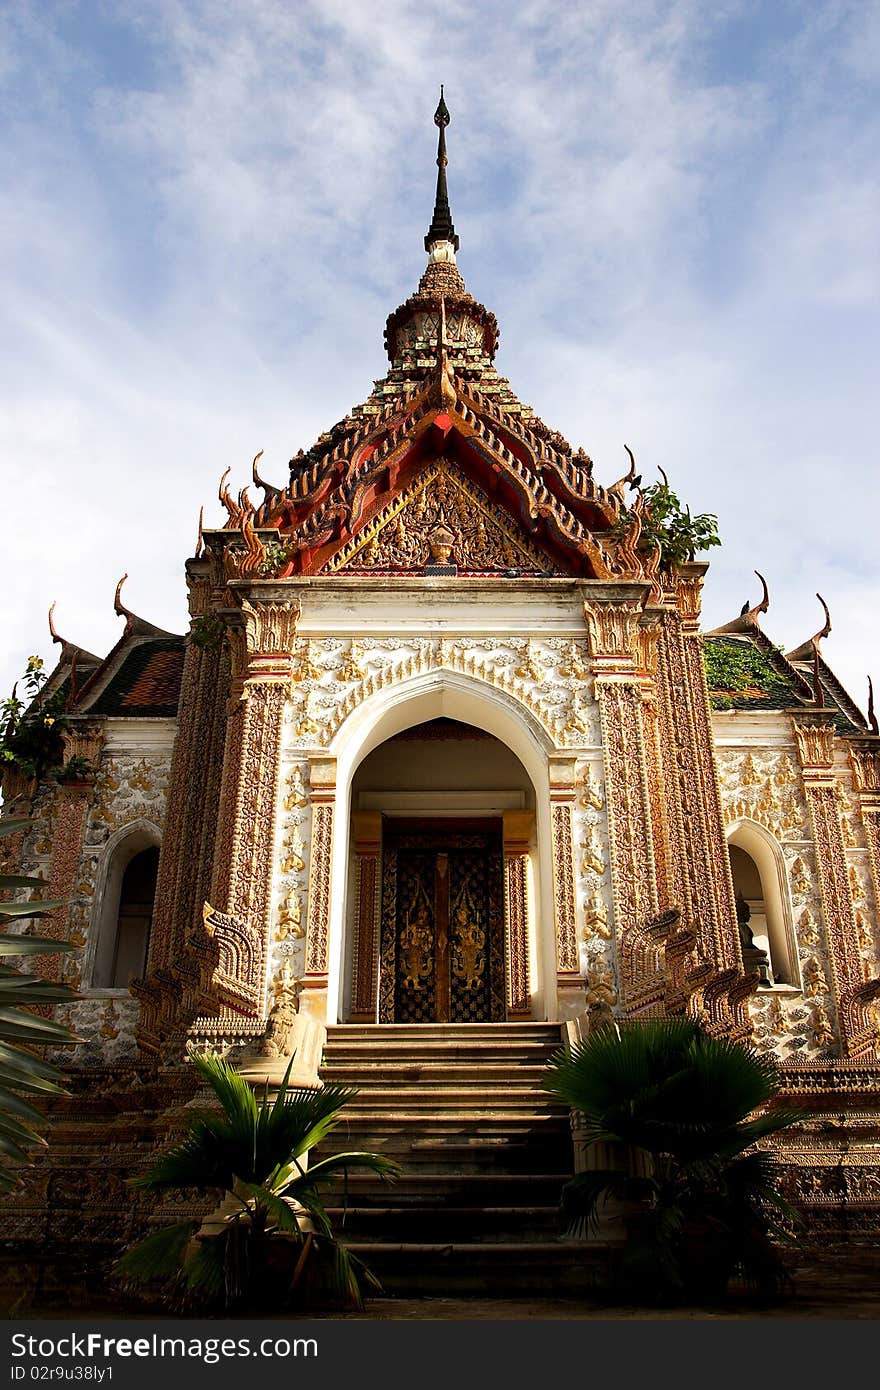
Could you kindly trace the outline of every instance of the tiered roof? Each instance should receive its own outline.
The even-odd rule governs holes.
[[[495,316],[468,293],[454,257],[460,240],[454,231],[447,197],[445,132],[450,116],[442,99],[435,118],[439,127],[437,198],[426,244],[430,259],[416,291],[388,317],[384,336],[391,367],[363,403],[291,460],[289,484],[283,489],[268,485],[254,468],[254,483],[263,490],[263,501],[254,508],[245,489],[235,500],[222,482],[220,495],[229,515],[224,530],[242,533],[243,572],[308,575],[340,569],[359,571],[357,536],[435,462],[477,491],[501,526],[505,518],[541,552],[531,572],[606,579],[616,577],[654,578],[660,552],[645,554],[637,545],[641,530],[639,493],[629,508],[624,507],[624,481],[606,489],[593,480],[591,459],[549,428],[518,397],[493,365],[499,337]],[[522,565],[479,564],[472,550],[466,564],[453,545],[452,561],[461,573],[521,573]],[[388,564],[389,573],[420,572],[430,557],[423,543],[420,555]],[[278,566],[273,572],[264,547],[274,541]],[[450,524],[441,513],[437,524]]]

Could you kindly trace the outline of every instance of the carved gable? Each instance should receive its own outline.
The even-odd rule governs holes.
[[[458,566],[459,573],[472,574],[503,573],[512,570],[531,575],[559,573],[556,562],[520,530],[510,516],[464,476],[454,464],[442,458],[422,472],[414,483],[391,502],[380,509],[357,535],[339,550],[326,565],[326,572],[421,572],[426,564],[439,559]]]

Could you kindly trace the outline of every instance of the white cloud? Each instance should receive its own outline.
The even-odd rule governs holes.
[[[136,6],[33,4],[6,16],[0,59],[11,89],[0,195],[4,339],[15,351],[0,388],[0,441],[7,464],[7,606],[1,686],[7,688],[33,647],[49,656],[44,611],[55,597],[62,632],[100,651],[116,639],[112,587],[127,568],[127,603],[165,627],[184,627],[183,559],[192,549],[199,503],[217,520],[216,481],[229,463],[241,485],[260,447],[268,476],[283,482],[288,457],[361,400],[384,369],[383,318],[416,285],[433,191],[436,90],[444,80],[451,111],[449,182],[468,288],[498,313],[503,332],[499,367],[543,417],[593,454],[601,478],[620,476],[628,442],[648,478],[659,463],[694,508],[718,512],[726,549],[713,552],[705,609],[710,624],[727,619],[754,590],[755,565],[771,579],[770,636],[790,646],[817,629],[817,588],[836,618],[826,655],[859,698],[872,660],[880,674],[875,614],[880,590],[873,522],[880,499],[870,452],[877,303],[877,33],[862,6],[776,7],[760,17],[747,3],[464,4],[327,2],[161,0]]]

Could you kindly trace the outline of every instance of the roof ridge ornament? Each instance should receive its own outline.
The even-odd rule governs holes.
[[[439,102],[433,120],[439,128],[437,162],[438,171],[435,199],[432,221],[424,240],[425,250],[430,254],[438,243],[447,243],[451,249],[450,253],[442,258],[454,261],[455,253],[459,247],[459,238],[455,231],[449,204],[446,174],[447,160],[445,131],[450,122],[450,115],[444,99],[442,83]]]
[[[785,654],[789,661],[813,661],[814,653],[818,654],[818,645],[820,641],[828,637],[832,630],[830,613],[827,605],[821,595],[817,593],[816,596],[821,604],[825,615],[825,622],[822,628],[809,639],[796,648]]]
[[[761,600],[756,604],[751,606],[747,600],[743,606],[738,617],[723,626],[714,629],[705,635],[712,635],[746,633],[754,629],[760,630],[759,614],[766,614],[770,606],[769,591],[767,581],[761,573],[755,570],[755,574],[761,582],[763,591]]]

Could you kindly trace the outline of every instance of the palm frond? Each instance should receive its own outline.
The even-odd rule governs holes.
[[[386,1182],[393,1183],[402,1172],[401,1165],[395,1160],[382,1155],[358,1151],[352,1151],[331,1155],[310,1165],[303,1177],[298,1178],[292,1174],[281,1186],[274,1187],[276,1191],[284,1190],[297,1181],[310,1184],[319,1181],[344,1177],[347,1171],[352,1168],[365,1169],[374,1173]]]
[[[115,1264],[115,1272],[128,1284],[141,1285],[180,1276],[184,1252],[199,1226],[198,1221],[187,1221],[160,1228],[127,1250]]]
[[[579,1173],[562,1188],[561,1209],[566,1228],[572,1234],[582,1237],[599,1229],[602,1204],[609,1199],[624,1202],[642,1201],[653,1195],[655,1188],[653,1180],[635,1176],[622,1169],[597,1169]]]

